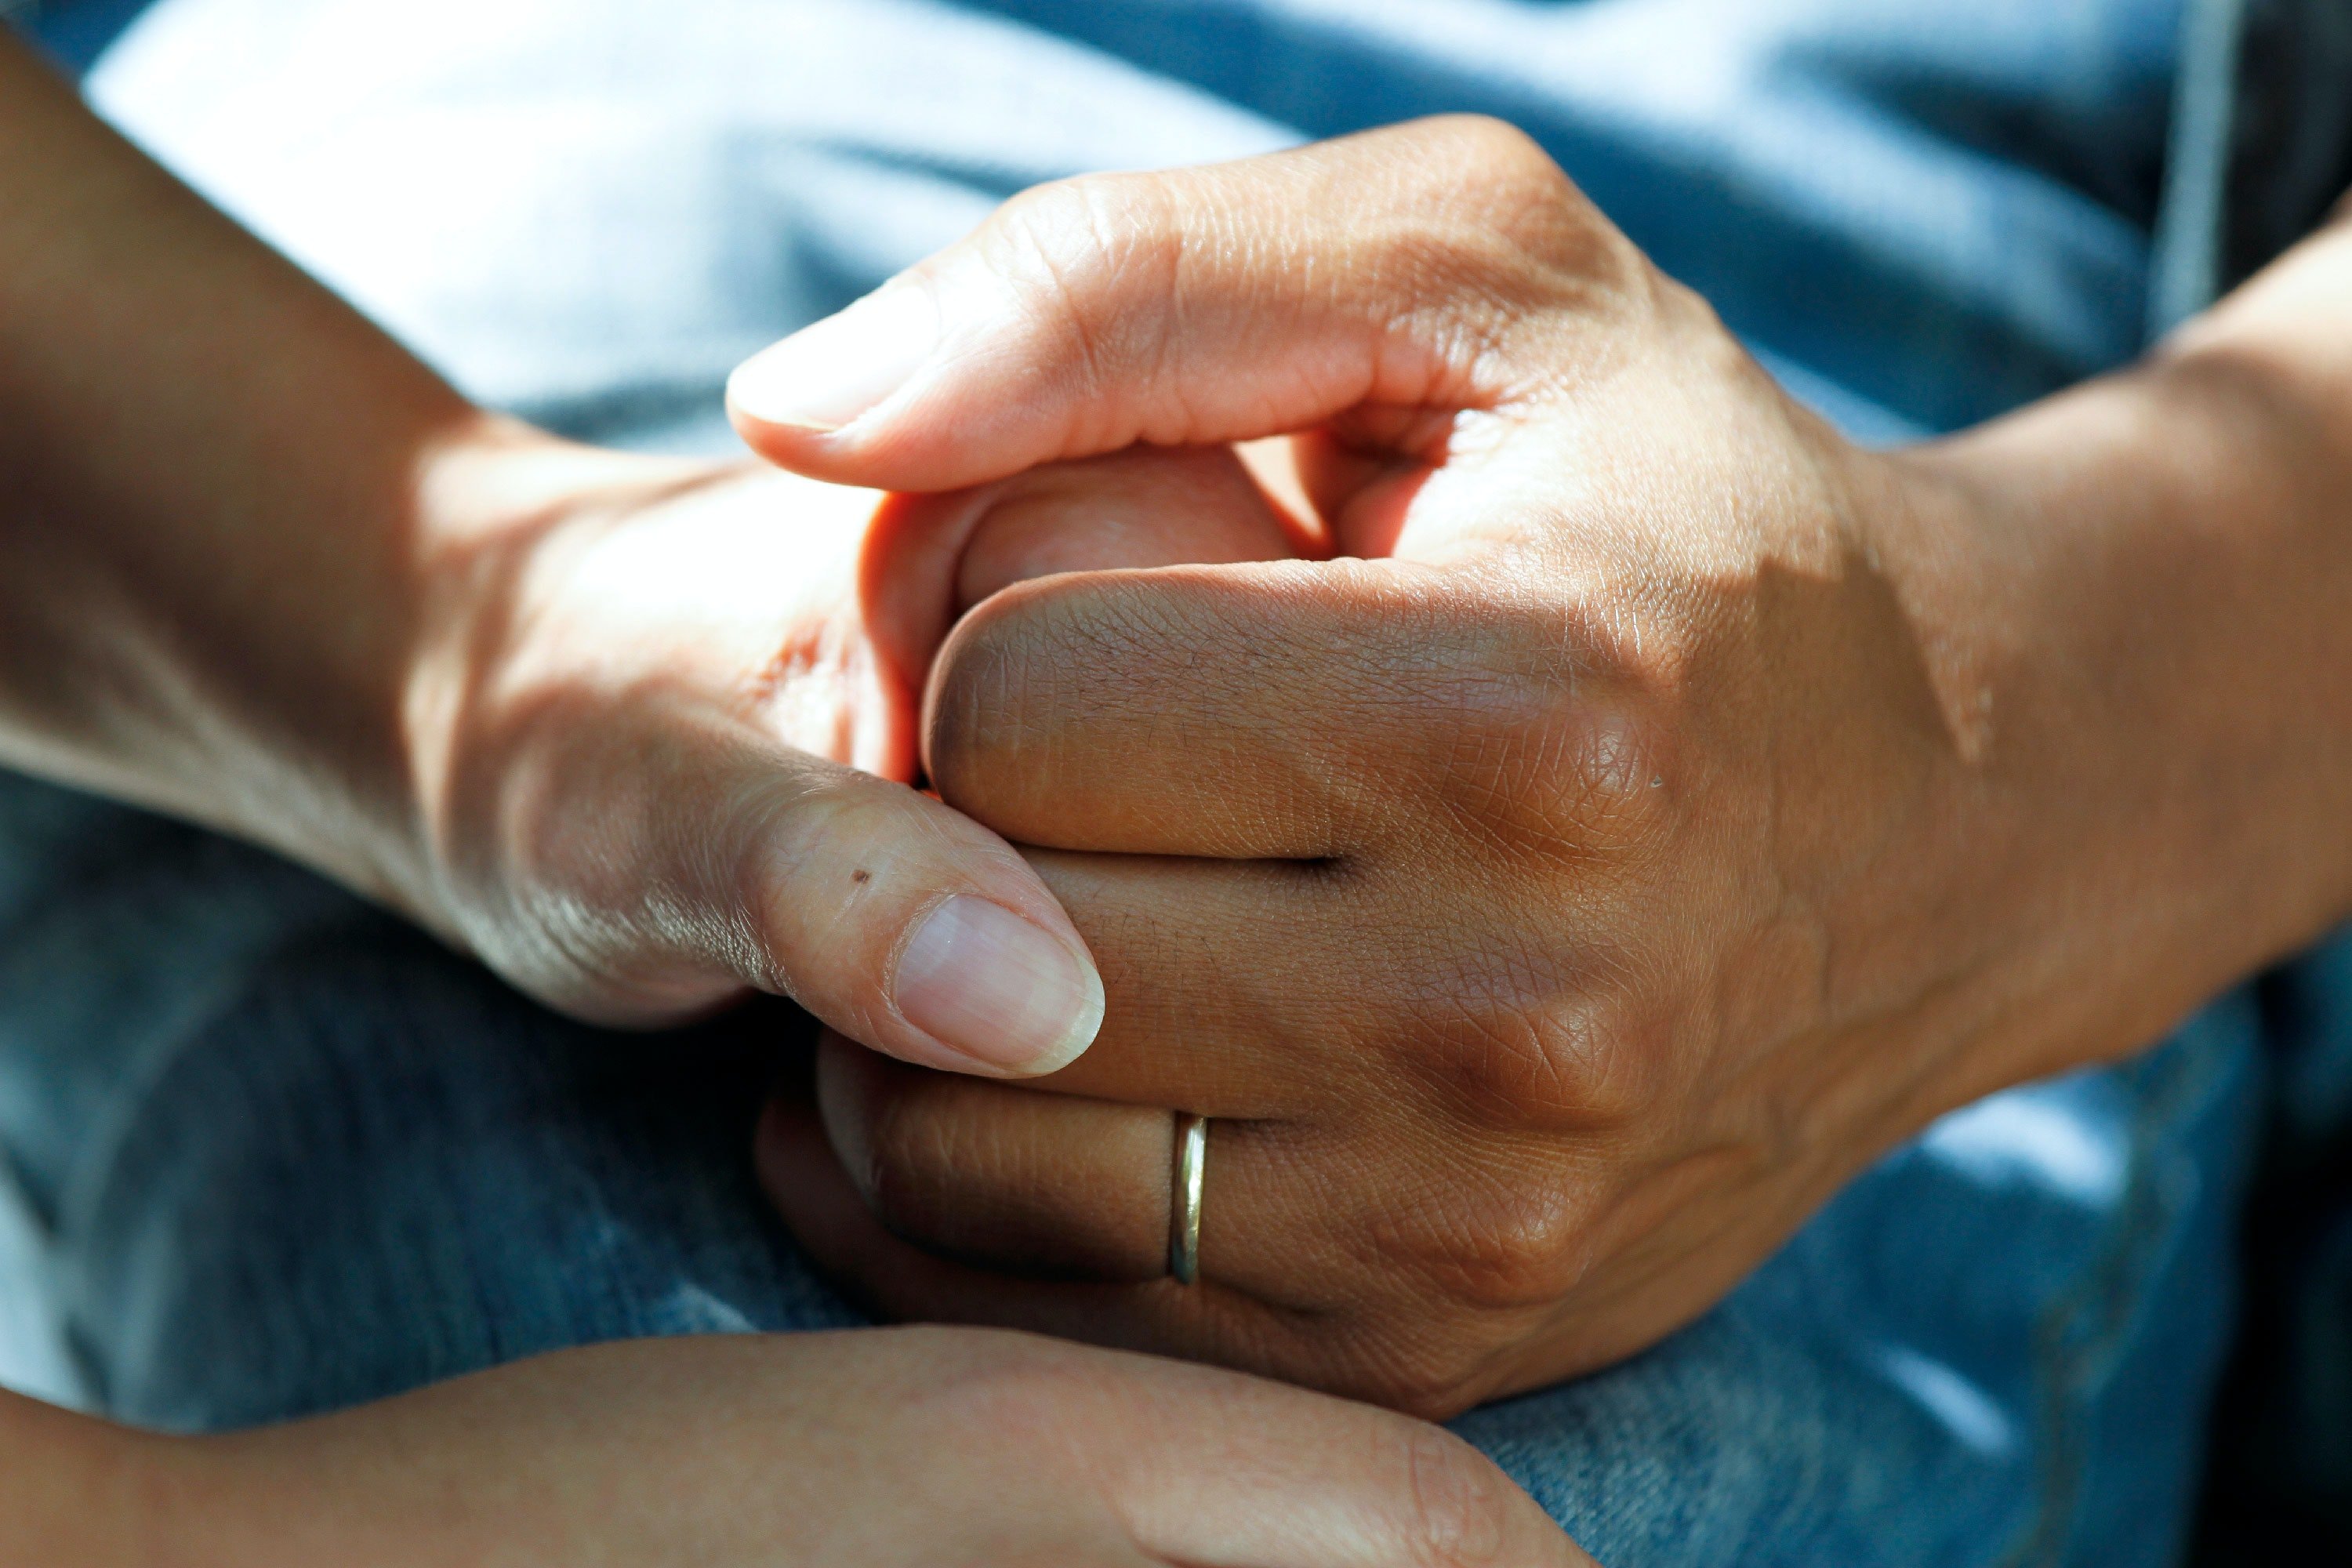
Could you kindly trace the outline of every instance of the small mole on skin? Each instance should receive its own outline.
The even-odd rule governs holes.
[[[853,881],[858,883],[864,883],[871,879],[871,871],[862,868],[853,871]]]

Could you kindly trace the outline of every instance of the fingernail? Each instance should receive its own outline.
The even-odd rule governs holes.
[[[905,384],[933,353],[940,334],[938,314],[930,289],[916,282],[896,281],[752,356],[735,370],[728,385],[728,402],[736,411],[764,423],[824,431],[838,429],[872,409]]]
[[[979,897],[958,895],[945,900],[919,925],[899,958],[895,998],[907,1019],[959,1051],[997,1068],[1029,1074],[1050,1072],[1074,1059],[1093,1041],[1105,1011],[1101,983],[1092,968],[1059,939],[1003,908]]]

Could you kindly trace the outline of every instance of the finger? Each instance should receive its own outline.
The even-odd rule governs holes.
[[[1422,796],[1431,823],[1401,830],[1397,847],[1330,860],[1244,859],[1031,849],[1024,857],[1087,940],[1104,986],[1105,1016],[1094,1044],[1068,1067],[1032,1080],[1039,1089],[1247,1121],[1328,1121],[1335,1106],[1490,1124],[1498,1114],[1559,1128],[1607,1126],[1642,1100],[1642,1058],[1590,1058],[1592,1041],[1616,1033],[1627,978],[1642,961],[1612,934],[1645,874],[1638,849],[1660,808],[1639,764],[1600,746],[1590,760],[1555,745],[1534,762],[1555,768],[1563,802],[1491,825],[1489,831],[1521,835],[1565,873],[1575,861],[1574,898],[1590,921],[1575,942],[1535,940],[1555,927],[1561,883],[1525,887],[1517,862],[1449,854],[1444,876],[1430,875],[1434,835],[1475,820],[1475,802]],[[1576,776],[1580,770],[1617,781],[1608,788]]]
[[[1167,1110],[1172,1106],[1230,1121],[1286,1121],[1332,1100],[1373,1055],[1330,996],[1376,994],[1414,954],[1384,950],[1378,926],[1367,930],[1357,917],[1364,907],[1345,878],[1296,863],[1073,855],[1032,850],[1030,865],[1087,931],[1105,988],[1105,1020],[1088,1053],[1038,1084],[1055,1092]]]
[[[1176,1119],[1164,1109],[1035,1092],[900,1066],[828,1034],[818,1049],[815,1100],[831,1145],[870,1210],[890,1233],[940,1257],[1004,1273],[1141,1284],[1170,1275]],[[1318,1310],[1360,1303],[1360,1281],[1373,1261],[1349,1242],[1373,1234],[1375,1210],[1349,1184],[1355,1163],[1301,1126],[1211,1119],[1198,1252],[1201,1275],[1273,1304]]]
[[[1275,503],[1231,447],[1179,449],[1142,447],[1029,471],[1003,484],[962,554],[956,581],[958,612],[969,608],[1014,583],[1060,573],[1280,560],[1297,556],[1309,541],[1303,525]]]
[[[1465,118],[1420,122],[1216,167],[1094,177],[1042,187],[1011,203],[971,237],[860,302],[747,362],[730,384],[730,407],[745,439],[772,460],[820,478],[898,489],[944,489],[1001,478],[1047,461],[1151,444],[1200,445],[1282,435],[1349,416],[1367,439],[1425,455],[1443,449],[1457,413],[1501,406],[1533,384],[1573,374],[1576,352],[1553,323],[1563,313],[1596,318],[1643,308],[1650,289],[1647,265],[1526,136],[1496,122]]]
[[[804,1095],[782,1094],[764,1111],[754,1146],[761,1187],[795,1236],[824,1271],[875,1311],[899,1321],[949,1321],[1028,1330],[1115,1348],[1159,1352],[1211,1345],[1206,1357],[1237,1368],[1314,1383],[1318,1370],[1335,1377],[1343,1372],[1342,1359],[1320,1340],[1321,1317],[1270,1304],[1205,1277],[1193,1286],[1180,1286],[1164,1276],[1140,1283],[1039,1280],[1003,1275],[938,1257],[892,1234],[873,1214],[829,1143],[816,1110]]]
[[[1601,931],[1566,948],[1530,940],[1557,889],[1527,894],[1469,867],[1435,884],[1411,860],[1339,866],[1029,851],[1029,862],[1086,936],[1106,988],[1105,1018],[1092,1047],[1064,1069],[1028,1081],[1036,1089],[1164,1109],[1174,1107],[1233,1121],[1375,1123],[1386,1115],[1491,1122],[1501,1107],[1586,1128],[1609,1121],[1616,1097],[1635,1088],[1578,1073],[1562,1051],[1529,1037],[1529,1017],[1604,1016],[1633,957]],[[1622,895],[1599,875],[1583,889],[1590,914],[1604,926]]]
[[[1060,848],[1246,858],[1314,858],[1339,854],[1376,835],[1384,819],[1360,785],[1366,755],[1391,737],[1374,707],[1368,733],[1325,723],[1325,715],[1370,697],[1379,679],[1369,667],[1340,653],[1360,618],[1322,602],[1300,574],[1338,570],[1336,565],[1277,564],[1055,579],[1021,585],[982,605],[950,636],[933,670],[924,709],[924,763],[937,790],[1018,841]]]
[[[910,689],[916,691],[956,616],[1013,583],[1065,573],[1197,563],[1220,563],[1285,559],[1315,542],[1302,523],[1273,502],[1231,447],[1173,451],[1143,448],[1037,469],[1002,483],[940,494],[900,494],[885,501],[868,532],[859,574],[867,629]]]
[[[1164,1563],[1222,1568],[1595,1568],[1591,1562],[1493,1461],[1444,1428],[1393,1413],[1207,1368],[1169,1368],[1150,1414],[1162,1441],[1123,1447],[1112,1461],[1137,1542]],[[1186,1483],[1171,1484],[1171,1452],[1202,1455],[1199,1469]]]
[[[554,738],[548,752],[509,778],[505,826],[528,854],[561,861],[562,873],[523,879],[555,888],[530,925],[625,1001],[604,1009],[612,1021],[662,1021],[717,976],[787,995],[843,1033],[885,1053],[946,1070],[998,1075],[1054,1071],[1084,1050],[1099,1026],[1104,994],[1087,949],[1039,878],[1004,840],[918,791],[781,745],[731,714],[698,714],[688,700],[610,703],[593,715],[548,710],[530,721]]]
[[[1042,1280],[996,1273],[932,1254],[890,1233],[870,1211],[828,1143],[816,1113],[803,1096],[779,1096],[764,1112],[755,1144],[758,1173],[767,1196],[821,1270],[880,1316],[904,1321],[943,1321],[1021,1329],[1109,1347],[1196,1359],[1433,1415],[1451,1416],[1504,1386],[1526,1386],[1508,1360],[1486,1352],[1524,1339],[1532,1323],[1526,1312],[1488,1326],[1460,1353],[1458,1324],[1413,1326],[1402,1312],[1328,1312],[1286,1307],[1233,1288],[1206,1272],[1189,1287],[1165,1278],[1140,1284]]]
[[[925,763],[943,798],[1018,842],[1069,849],[1236,858],[1332,858],[1424,837],[1433,823],[1469,822],[1501,836],[1575,831],[1577,811],[1596,821],[1638,810],[1650,773],[1637,736],[1601,699],[1622,697],[1577,657],[1588,641],[1569,611],[1526,601],[1479,574],[1435,573],[1415,563],[1339,560],[1064,577],[1019,585],[977,607],[950,636],[933,671],[924,710]]]
[[[893,1056],[951,1070],[1030,1074],[1057,1070],[1087,1048],[1098,1028],[1105,999],[1087,947],[1057,904],[1002,839],[932,799],[902,785],[825,765],[819,776],[751,811],[760,837],[746,847],[765,954],[794,999],[826,1022]]]

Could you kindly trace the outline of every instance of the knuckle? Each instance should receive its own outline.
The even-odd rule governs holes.
[[[1593,1220],[1589,1204],[1561,1184],[1547,1181],[1522,1183],[1506,1175],[1467,1202],[1454,1205],[1447,1228],[1432,1238],[1434,1253],[1424,1264],[1450,1300],[1483,1312],[1506,1312],[1551,1304],[1568,1292],[1581,1272],[1582,1244]]]
[[[1553,198],[1573,194],[1576,188],[1554,159],[1534,137],[1507,121],[1488,115],[1463,114],[1442,118],[1432,126],[1444,142],[1452,183],[1459,189],[1465,175],[1476,186],[1516,190]]]
[[[1514,1133],[1588,1132],[1639,1124],[1652,1114],[1667,1090],[1671,1020],[1642,1000],[1654,988],[1628,972],[1635,960],[1596,949],[1591,939],[1521,902],[1458,932],[1458,950],[1423,981],[1416,1027],[1387,1042],[1397,1071],[1414,1077],[1433,1100],[1485,1131]],[[1530,901],[1538,906],[1562,895],[1540,889]],[[1587,888],[1574,894],[1590,907],[1593,893]]]
[[[1184,206],[1169,177],[1156,174],[1097,174],[1057,181],[1025,191],[1006,203],[982,230],[978,252],[1021,312],[1055,345],[1057,361],[1082,384],[1108,387],[1125,384],[1157,366],[1150,315],[1136,307],[1171,301],[1187,245]],[[1125,446],[1106,429],[1086,437],[1095,447]]]
[[[1554,722],[1529,730],[1517,764],[1514,796],[1530,800],[1540,814],[1532,826],[1584,847],[1590,854],[1614,858],[1650,843],[1664,821],[1674,736],[1665,725],[1618,705],[1587,705],[1571,711],[1556,711]]]
[[[1444,795],[1453,813],[1515,859],[1539,867],[1558,860],[1576,874],[1605,867],[1653,844],[1668,819],[1675,736],[1667,726],[1622,704],[1580,699],[1568,682],[1524,687],[1499,694],[1494,713],[1453,733],[1444,757]]]
[[[1617,1061],[1624,1048],[1590,1005],[1572,1003],[1528,1005],[1513,1001],[1456,1003],[1462,1015],[1445,1065],[1446,1077],[1473,1116],[1483,1125],[1505,1131],[1543,1131],[1608,1125],[1639,1114],[1638,1083]]]
[[[1597,598],[1567,605],[1465,603],[1463,596],[1444,599],[1446,688],[1424,706],[1443,716],[1429,749],[1442,805],[1512,864],[1583,871],[1653,841],[1675,794],[1668,786],[1677,770],[1684,656]]]
[[[1640,251],[1600,212],[1538,141],[1506,121],[1474,115],[1452,117],[1434,122],[1427,175],[1442,194],[1443,209],[1486,238],[1484,269],[1492,277],[1518,277],[1528,295],[1550,300],[1566,296],[1591,305],[1608,295],[1646,300],[1654,286],[1654,272]]]
[[[1544,1313],[1521,1308],[1490,1310],[1465,1300],[1454,1289],[1436,1251],[1448,1244],[1444,1220],[1431,1218],[1444,1199],[1432,1194],[1412,1201],[1412,1213],[1367,1221],[1360,1259],[1391,1287],[1377,1307],[1368,1302],[1318,1322],[1313,1343],[1275,1375],[1289,1377],[1343,1398],[1429,1421],[1446,1421],[1494,1395],[1520,1350],[1543,1327]]]
[[[1586,657],[1590,677],[1607,683],[1609,689],[1638,696],[1670,710],[1692,689],[1711,648],[1705,614],[1697,605],[1675,602],[1657,590],[1657,563],[1612,561],[1602,567],[1614,580],[1594,590],[1574,610],[1570,633]],[[1630,582],[1616,576],[1620,571],[1634,578]]]
[[[1448,1140],[1443,1165],[1402,1184],[1386,1211],[1372,1217],[1364,1236],[1368,1263],[1397,1279],[1418,1306],[1407,1321],[1424,1326],[1428,1342],[1368,1346],[1353,1359],[1381,1371],[1387,1383],[1412,1387],[1438,1378],[1437,1393],[1483,1370],[1487,1353],[1508,1348],[1581,1280],[1608,1201],[1602,1182],[1552,1147],[1520,1145],[1502,1154],[1462,1148],[1459,1140]]]
[[[1587,1131],[1632,1127],[1650,1120],[1667,1098],[1673,1058],[1671,1023],[1661,1014],[1622,995],[1586,998],[1575,1005],[1560,1009],[1547,1022],[1546,1041],[1549,1056],[1575,1093],[1572,1107],[1578,1127]]]
[[[1043,184],[1018,194],[1001,207],[990,226],[1003,239],[1029,252],[1066,261],[1091,255],[1116,257],[1136,248],[1150,250],[1171,236],[1178,210],[1167,176],[1149,174],[1102,173],[1083,174]]]

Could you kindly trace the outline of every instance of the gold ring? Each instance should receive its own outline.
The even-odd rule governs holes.
[[[1209,1118],[1187,1112],[1177,1112],[1174,1126],[1173,1191],[1170,1219],[1169,1258],[1170,1272],[1180,1284],[1191,1285],[1197,1279],[1202,1194]]]

